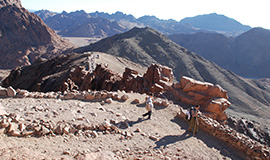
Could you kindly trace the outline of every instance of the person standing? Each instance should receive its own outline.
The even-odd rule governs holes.
[[[199,120],[198,122],[199,114],[199,110],[200,106],[198,105],[196,105],[194,109],[193,106],[190,111],[191,118],[189,123],[189,127],[188,131],[191,132],[192,132],[193,129],[193,135],[194,137],[197,132],[198,132]]]
[[[144,114],[143,113],[143,117],[147,116],[148,114],[148,119],[151,119],[151,117],[153,106],[152,96],[149,96],[146,101],[146,107],[145,107],[148,112]]]

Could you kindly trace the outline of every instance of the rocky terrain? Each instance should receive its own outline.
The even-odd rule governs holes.
[[[172,40],[178,44],[202,56],[207,59],[212,61],[224,68],[232,71],[241,76],[249,78],[265,78],[269,77],[270,73],[268,69],[270,67],[268,62],[270,58],[269,57],[269,47],[268,42],[270,38],[270,31],[262,28],[254,28],[236,37],[228,37],[221,34],[204,33],[188,34],[179,34],[167,36]]]
[[[21,6],[20,1],[2,0],[0,4],[3,22],[1,35],[4,39],[2,48],[13,53],[13,62],[4,61],[11,65],[23,65],[10,70],[1,70],[0,75],[2,83],[0,90],[0,159],[214,159],[269,159],[269,118],[267,113],[269,101],[269,88],[266,81],[247,80],[229,72],[176,44],[158,32],[149,28],[135,28],[128,32],[111,37],[86,47],[71,50],[72,45],[63,40],[38,17],[30,13]],[[186,108],[197,104],[201,105],[199,134],[193,135],[187,131],[188,124],[185,119]],[[147,94],[153,95],[154,107],[152,119],[143,119],[142,114],[146,112],[144,107]],[[73,12],[73,16],[89,16],[84,12]],[[44,15],[49,19],[53,14]],[[13,63],[17,57],[19,64]],[[115,18],[122,15],[116,13]],[[105,52],[110,54],[101,53],[97,51]],[[13,50],[19,50],[18,54]],[[20,59],[21,54],[24,60]]]
[[[55,97],[55,95],[50,95],[50,91],[60,91],[64,94],[62,99],[72,99],[76,97],[80,99],[86,99],[91,100],[95,97],[106,99],[107,95],[99,94],[87,94],[70,93],[68,92],[97,90],[114,91],[123,90],[126,92],[149,93],[150,92],[159,97],[165,98],[181,104],[185,107],[192,105],[200,104],[202,113],[223,124],[227,124],[227,114],[225,110],[229,107],[231,103],[228,100],[227,92],[218,85],[196,81],[187,77],[182,77],[180,83],[173,83],[173,73],[170,68],[153,64],[148,68],[144,74],[140,73],[133,69],[127,68],[123,71],[124,66],[116,66],[111,56],[101,53],[94,53],[95,56],[99,55],[98,61],[103,62],[108,62],[116,70],[122,69],[121,74],[109,69],[108,65],[99,64],[98,63],[93,73],[85,70],[88,66],[83,63],[90,54],[77,54],[66,56],[62,56],[55,60],[44,62],[12,71],[10,75],[3,81],[3,86],[13,86],[16,88],[23,88],[32,91],[38,91],[49,92],[49,95],[43,94],[49,97]],[[229,125],[238,131],[264,144],[269,144],[269,136],[268,132],[261,128],[259,124],[246,120],[238,120],[229,116]],[[141,67],[124,59],[121,59],[121,64],[142,70],[146,70]],[[157,100],[155,104],[165,106],[170,105],[165,101],[159,101]],[[28,92],[18,92],[18,97],[28,97]],[[124,98],[118,97],[111,94],[111,98],[120,100]],[[59,72],[51,72],[52,70],[56,71],[55,67],[58,67]],[[249,129],[251,124],[255,128],[251,130]],[[46,68],[46,70],[36,70],[39,68]],[[60,63],[65,64],[60,67]],[[116,58],[115,60],[119,61],[120,59]],[[67,70],[63,68],[71,68]],[[75,64],[74,60],[78,61]]]
[[[91,45],[74,50],[75,52],[96,51],[104,52],[109,54],[126,58],[132,61],[145,66],[149,66],[153,63],[155,63],[167,66],[171,68],[178,82],[183,75],[201,81],[208,82],[222,86],[228,93],[231,104],[232,103],[228,109],[230,115],[241,118],[244,113],[245,117],[265,125],[269,127],[269,121],[267,120],[270,116],[266,113],[269,109],[270,95],[269,96],[270,87],[259,81],[245,79],[229,71],[223,69],[214,63],[205,59],[202,57],[178,45],[170,40],[162,34],[150,28],[146,27],[147,28],[135,28],[125,33],[109,37]]]
[[[39,17],[22,7],[20,1],[1,0],[0,17],[1,24],[0,27],[0,40],[1,56],[0,61],[1,65],[0,68],[5,69],[10,69],[19,66],[31,65],[34,61],[40,57],[45,58],[51,58],[59,54],[63,51],[69,48],[73,48],[73,45],[64,40],[57,35],[55,31],[48,27]]]
[[[221,159],[242,159],[244,156],[239,152],[215,138],[206,132],[202,131],[195,137],[191,136],[186,132],[187,124],[182,120],[176,117],[179,111],[178,107],[171,105],[165,108],[157,105],[152,119],[148,120],[143,119],[141,115],[145,112],[144,105],[144,101],[145,95],[132,94],[128,94],[130,98],[126,101],[113,100],[112,103],[105,103],[99,100],[68,100],[41,98],[27,98],[21,99],[15,98],[7,98],[1,99],[1,104],[8,116],[1,116],[1,121],[6,117],[12,120],[12,133],[6,131],[9,129],[1,128],[1,142],[0,159],[101,159],[198,159],[208,159],[212,158]],[[28,130],[25,136],[20,135],[20,130],[14,127],[16,125],[22,126],[23,123]],[[140,102],[136,104],[131,103],[136,97]],[[3,115],[3,109],[0,114]],[[1,122],[2,127],[5,125]],[[54,127],[50,129],[50,126]]]
[[[81,55],[76,54],[74,55],[66,56],[43,63],[34,65],[21,69],[13,70],[7,78],[2,83],[4,87],[12,86],[15,88],[25,89],[29,91],[40,91],[44,92],[57,91],[61,91],[62,93],[75,90],[83,91],[92,90],[101,90],[112,91],[123,90],[127,92],[146,93],[152,93],[158,96],[163,96],[167,95],[169,99],[182,102],[189,105],[194,105],[198,104],[202,105],[201,110],[207,112],[208,116],[222,123],[226,123],[227,116],[225,112],[229,105],[227,92],[219,86],[215,86],[211,84],[202,84],[200,88],[199,85],[194,86],[197,82],[187,77],[181,77],[181,83],[177,83],[173,84],[173,74],[172,69],[162,66],[153,63],[142,76],[138,71],[126,67],[122,75],[115,71],[109,69],[108,64],[97,64],[93,72],[85,70],[85,64],[78,63],[74,64],[74,59],[78,60],[82,60],[90,55]],[[62,64],[66,64],[65,66],[59,67],[57,72],[56,68]],[[212,107],[217,108],[221,107],[221,109],[212,110]],[[38,69],[40,68],[45,68],[42,70]]]
[[[237,132],[233,129],[226,125],[222,125],[210,118],[202,114],[200,120],[200,133],[194,136],[187,132],[187,124],[184,120],[185,112],[182,107],[166,99],[154,97],[154,103],[155,107],[153,117],[150,121],[140,117],[144,110],[146,95],[135,93],[99,91],[69,92],[63,94],[60,92],[49,92],[45,93],[37,92],[30,92],[18,89],[16,91],[11,87],[6,88],[0,88],[0,93],[3,98],[1,101],[0,116],[1,114],[0,129],[1,146],[0,155],[1,159],[18,159],[23,158],[30,159],[34,159],[42,157],[42,159],[82,159],[192,159],[207,159],[211,158],[222,159],[268,159],[270,151],[268,146],[262,145],[246,136]],[[195,82],[195,85],[201,85],[200,82]]]

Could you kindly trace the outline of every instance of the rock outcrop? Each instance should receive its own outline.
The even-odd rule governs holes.
[[[122,76],[118,73],[109,69],[107,65],[102,64],[98,64],[93,72],[94,73],[86,72],[83,67],[77,66],[75,70],[70,73],[70,78],[66,80],[60,88],[61,91],[70,91],[74,89],[85,90],[105,90],[110,91],[123,90],[128,92],[132,91],[142,93],[152,93],[157,95],[160,94],[166,90],[170,89],[170,87],[173,83],[173,73],[171,69],[167,67],[155,64],[152,64],[148,69],[146,73],[142,76],[136,71],[129,68],[126,68]]]
[[[0,68],[7,69],[11,69],[20,66],[24,66],[32,64],[36,60],[40,57],[47,58],[51,58],[59,54],[65,50],[72,47],[72,45],[64,40],[56,34],[56,32],[47,26],[41,19],[41,18],[22,7],[20,0],[5,0],[0,2],[0,47],[1,51],[0,55]]]
[[[222,123],[226,123],[227,115],[225,111],[230,105],[230,103],[228,99],[227,91],[222,88],[222,87],[218,85],[214,85],[210,83],[198,81],[188,77],[183,76],[181,79],[180,83],[174,84],[170,94],[174,95],[174,99],[175,99],[190,105],[199,105],[201,106],[200,110],[201,110],[208,116]]]

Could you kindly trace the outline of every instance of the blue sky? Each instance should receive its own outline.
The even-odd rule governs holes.
[[[51,11],[60,12],[65,11],[69,12],[79,10],[84,10],[88,13],[97,11],[102,12],[110,13],[115,13],[116,11],[120,11],[126,14],[131,14],[137,18],[146,15],[153,15],[161,19],[174,19],[178,21],[186,17],[191,17],[202,14],[216,13],[221,14],[234,19],[245,25],[249,25],[252,27],[262,27],[270,30],[270,19],[269,21],[270,11],[269,7],[270,1],[268,0],[21,0],[22,4],[26,9],[33,10],[37,10],[46,9]]]

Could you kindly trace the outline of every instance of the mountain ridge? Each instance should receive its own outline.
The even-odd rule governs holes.
[[[270,60],[269,51],[270,49],[268,43],[270,39],[270,31],[262,28],[254,28],[236,37],[228,37],[221,34],[200,33],[192,34],[180,34],[167,36],[172,40],[178,44],[183,46],[188,49],[201,55],[205,58],[213,61],[224,68],[232,71],[244,77],[253,78],[266,78],[270,76],[270,73],[268,69],[270,66],[268,62]]]
[[[247,27],[249,26],[241,27],[246,29],[243,29],[245,30],[237,29],[237,31],[230,29],[232,30],[222,30],[214,29],[212,28],[211,30],[197,27],[193,26],[189,23],[185,23],[171,19],[166,20],[160,19],[154,16],[150,16],[146,15],[138,18],[136,19],[133,15],[129,14],[128,15],[118,11],[112,14],[101,12],[95,11],[97,12],[89,13],[90,17],[96,18],[98,17],[105,18],[111,21],[115,21],[117,22],[129,30],[133,28],[134,27],[143,27],[148,26],[157,30],[167,35],[179,33],[194,33],[203,31],[204,32],[217,32],[234,36],[239,34],[245,32]],[[215,14],[214,14],[219,21],[220,17],[221,17],[227,21],[228,21],[227,26],[232,26],[229,24],[233,22],[235,23],[237,22],[239,29],[240,28],[239,26],[245,26],[240,23],[236,21],[236,22],[231,20],[228,17]],[[38,14],[40,13],[36,12],[34,12]],[[81,11],[77,11],[75,12],[79,12]]]
[[[60,14],[57,14],[51,17],[44,19],[45,23],[49,25],[52,29],[59,31],[58,34],[63,36],[70,37],[98,37],[102,38],[126,31],[126,29],[118,24],[117,22],[106,19],[101,17],[93,18],[88,14],[84,11],[83,10],[79,11],[73,12],[68,13],[64,11]]]

